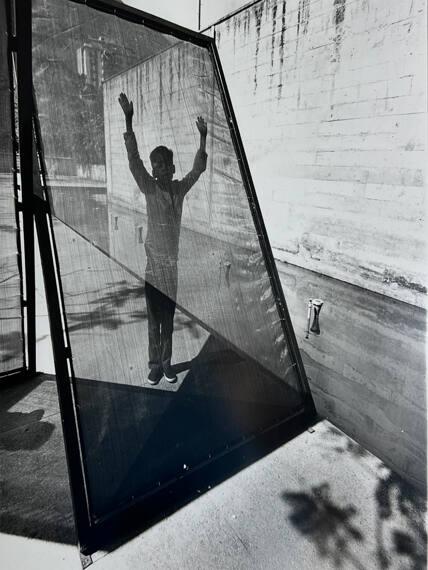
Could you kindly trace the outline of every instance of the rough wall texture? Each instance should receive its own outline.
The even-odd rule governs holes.
[[[282,284],[314,400],[319,415],[328,419],[410,482],[426,493],[427,453],[426,356],[426,311],[342,282],[287,264],[279,264],[279,271]],[[324,301],[320,319],[321,335],[306,335],[306,299],[320,296]]]
[[[214,32],[252,171],[260,203],[276,258],[307,268],[422,307],[426,298],[426,240],[424,235],[426,138],[426,59],[425,0],[265,0],[254,4],[208,30]]]

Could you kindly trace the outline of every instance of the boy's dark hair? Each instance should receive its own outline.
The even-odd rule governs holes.
[[[153,149],[149,156],[149,157],[151,161],[157,157],[162,157],[163,160],[166,165],[173,165],[173,151],[164,146],[157,146],[157,147]]]

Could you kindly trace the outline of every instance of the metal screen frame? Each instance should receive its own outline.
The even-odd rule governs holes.
[[[10,99],[11,132],[13,155],[13,185],[17,238],[17,262],[20,281],[21,316],[23,366],[0,373],[0,383],[31,378],[36,372],[36,318],[34,232],[34,220],[32,202],[32,170],[33,166],[32,151],[25,142],[31,130],[32,108],[19,93],[27,93],[32,84],[31,57],[29,60],[26,53],[31,43],[31,20],[22,13],[22,17],[16,18],[16,6],[12,0],[5,0],[7,40],[7,59]],[[16,122],[15,103],[17,102],[18,126]],[[19,143],[17,137],[17,125],[19,136]],[[19,190],[21,190],[21,199],[19,199]],[[19,168],[17,158],[19,154]]]
[[[82,448],[75,405],[74,377],[61,282],[58,257],[56,249],[50,208],[46,193],[46,173],[42,143],[35,102],[27,93],[32,93],[31,15],[31,4],[25,0],[15,0],[18,40],[18,68],[21,80],[18,98],[20,102],[20,130],[23,190],[25,187],[26,203],[23,207],[28,235],[27,251],[34,256],[34,238],[31,233],[33,214],[36,222],[46,293],[64,438],[78,539],[82,553],[91,553],[121,530],[130,530],[143,519],[147,523],[177,505],[188,501],[195,489],[204,488],[204,481],[214,482],[223,479],[287,440],[315,420],[316,413],[308,383],[261,213],[219,58],[214,39],[111,0],[69,0],[150,28],[194,43],[209,50],[229,127],[260,246],[268,272],[283,330],[302,391],[303,411],[283,420],[242,444],[236,446],[197,467],[164,487],[136,499],[134,503],[114,511],[95,524],[91,517],[85,479],[85,459]],[[38,167],[41,177],[42,198],[33,188],[33,151],[34,139],[33,128],[35,133]],[[31,286],[34,282],[34,265],[29,277]],[[247,445],[255,438],[260,442],[260,446]],[[35,343],[35,337],[29,330],[29,338]],[[31,217],[31,229],[28,224]]]

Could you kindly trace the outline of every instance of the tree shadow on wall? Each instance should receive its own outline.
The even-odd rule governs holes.
[[[92,329],[99,327],[108,330],[115,330],[125,325],[138,321],[147,319],[147,314],[144,300],[144,286],[139,283],[135,285],[130,285],[127,281],[123,280],[119,282],[106,284],[104,293],[101,291],[99,296],[88,301],[86,305],[87,310],[79,312],[70,309],[67,313],[68,328],[70,332]],[[71,293],[67,293],[68,298],[76,296],[84,296],[80,292],[75,294]],[[141,301],[141,310],[136,310],[135,307]],[[87,295],[94,297],[94,292],[88,292]]]
[[[340,506],[332,500],[329,483],[324,483],[320,485],[312,487],[309,492],[284,492],[282,497],[293,510],[289,517],[291,522],[303,535],[312,539],[320,556],[324,558],[330,558],[336,567],[342,567],[346,562],[350,562],[356,567],[363,570],[364,566],[356,559],[352,552],[352,544],[363,540],[363,533],[353,524],[352,519],[357,514],[357,509],[352,505]]]
[[[116,330],[122,326],[147,320],[147,315],[144,283],[131,284],[125,280],[106,284],[104,292],[100,292],[100,296],[87,302],[91,309],[80,312],[71,311],[67,312],[68,327],[70,332],[92,329],[98,327],[108,330]],[[186,328],[194,338],[200,338],[201,332],[196,322],[178,310],[175,315],[174,326],[175,332]],[[83,293],[67,293],[69,299]],[[135,308],[140,305],[141,309]],[[89,294],[93,296],[95,292]]]

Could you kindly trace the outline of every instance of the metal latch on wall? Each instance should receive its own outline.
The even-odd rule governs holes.
[[[304,338],[308,339],[310,332],[317,335],[320,335],[320,330],[319,319],[320,312],[323,305],[323,300],[319,299],[309,299],[308,306],[307,320],[306,337]],[[314,311],[314,315],[312,325],[311,324],[312,309]]]

